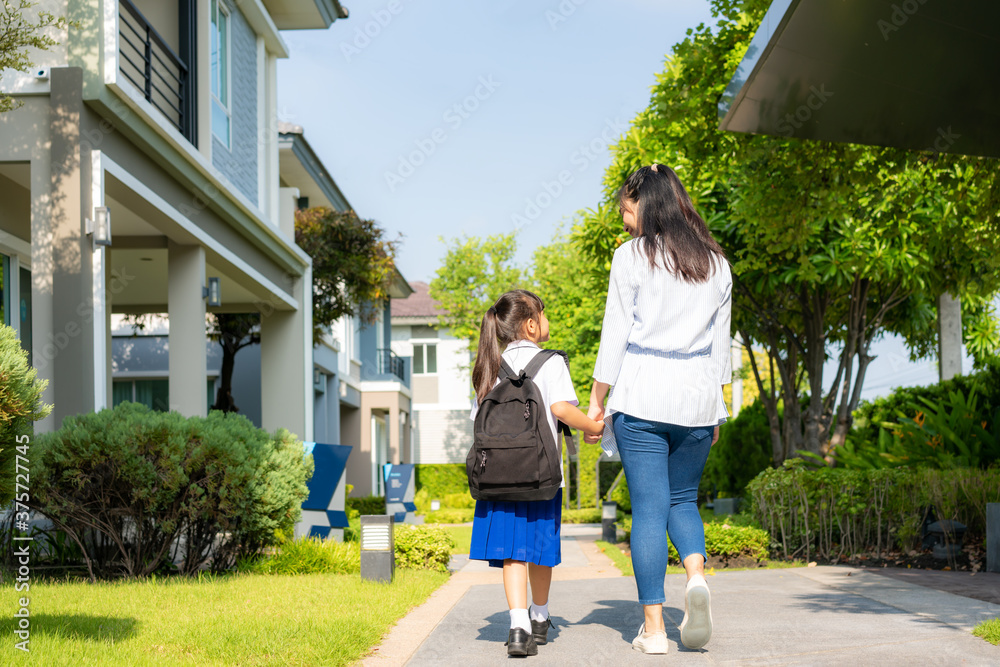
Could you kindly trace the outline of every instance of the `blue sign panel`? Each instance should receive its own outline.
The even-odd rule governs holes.
[[[305,454],[313,454],[315,471],[307,484],[309,494],[302,505],[304,530],[308,535],[324,537],[329,534],[330,528],[343,528],[348,526],[343,496],[335,501],[336,490],[343,480],[347,461],[352,449],[351,446],[304,442]]]

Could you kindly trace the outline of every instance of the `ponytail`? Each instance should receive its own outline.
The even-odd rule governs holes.
[[[498,376],[502,364],[501,345],[505,346],[523,335],[525,325],[530,318],[540,322],[544,304],[538,296],[526,290],[514,290],[504,293],[488,310],[482,320],[476,360],[473,369],[472,380],[477,399],[481,403],[492,388]]]
[[[498,339],[498,319],[495,307],[490,307],[482,320],[476,360],[473,368],[472,379],[478,401],[481,402],[486,395],[492,388],[501,367],[501,352]]]

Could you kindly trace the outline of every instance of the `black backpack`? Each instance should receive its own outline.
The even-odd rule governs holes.
[[[474,442],[466,461],[468,480],[472,497],[478,500],[501,501],[546,501],[556,496],[561,484],[561,458],[547,421],[548,406],[544,404],[540,391],[532,380],[545,362],[554,355],[561,355],[569,365],[566,352],[541,349],[518,375],[503,359],[499,376],[500,381],[482,400],[474,422]],[[559,421],[559,429],[566,437],[570,453],[576,453],[568,427]]]

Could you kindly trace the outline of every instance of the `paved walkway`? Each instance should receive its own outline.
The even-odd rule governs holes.
[[[566,526],[563,533],[563,564],[556,568],[550,606],[555,628],[550,630],[550,642],[528,661],[540,665],[601,665],[638,664],[667,659],[673,664],[772,665],[1000,665],[1000,649],[970,634],[971,628],[981,620],[1000,617],[1000,605],[964,597],[907,581],[849,567],[823,567],[719,573],[709,578],[713,596],[714,637],[705,649],[691,651],[680,645],[677,627],[683,616],[684,575],[668,575],[666,583],[668,602],[664,607],[670,651],[666,656],[649,656],[633,651],[630,644],[642,620],[633,578],[624,577],[594,544],[600,526]],[[402,619],[364,664],[383,667],[390,665],[486,665],[507,663],[505,648],[509,619],[499,572],[479,562],[456,559],[457,572],[429,600]]]

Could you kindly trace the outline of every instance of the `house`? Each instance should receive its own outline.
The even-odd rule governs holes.
[[[389,291],[390,298],[374,323],[367,325],[350,316],[343,318],[313,346],[311,371],[312,411],[312,442],[350,445],[353,449],[347,463],[346,482],[354,486],[354,495],[383,494],[381,469],[384,464],[409,462],[410,418],[409,360],[395,356],[388,345],[392,303],[411,295],[412,290],[397,269]],[[157,317],[137,336],[130,325],[116,318],[112,349],[114,404],[124,400],[143,402],[155,409],[168,409],[168,318]],[[279,203],[283,220],[293,221],[296,210],[316,206],[327,207],[343,212],[353,208],[309,143],[301,126],[278,122]],[[263,426],[262,356],[263,336],[260,344],[244,348],[236,354],[232,380],[234,401],[240,412],[256,425]],[[221,347],[217,342],[206,341],[208,405],[213,405],[222,363]]]
[[[472,357],[467,340],[454,337],[446,328],[438,328],[441,307],[430,297],[428,283],[416,281],[410,283],[412,294],[394,303],[392,313],[392,349],[399,357],[412,357],[412,404],[414,427],[411,461],[418,464],[439,463],[464,463],[472,441],[472,422],[469,418],[472,397],[471,374]]]
[[[311,335],[311,261],[294,243],[290,206],[282,206],[276,109],[276,62],[289,54],[280,29],[326,28],[345,12],[335,0],[261,0],[239,3],[228,0],[44,0],[39,8],[76,19],[81,26],[55,35],[61,46],[34,55],[37,68],[29,73],[5,71],[0,86],[23,104],[0,117],[0,195],[5,203],[0,224],[6,306],[3,319],[17,330],[40,378],[49,381],[43,400],[55,406],[51,415],[37,424],[38,431],[57,429],[65,417],[113,404],[111,313],[168,313],[169,319],[166,403],[185,415],[205,415],[208,404],[205,312],[258,312],[262,314],[260,355],[261,425],[269,429],[285,427],[309,440],[313,435],[313,357]]]

